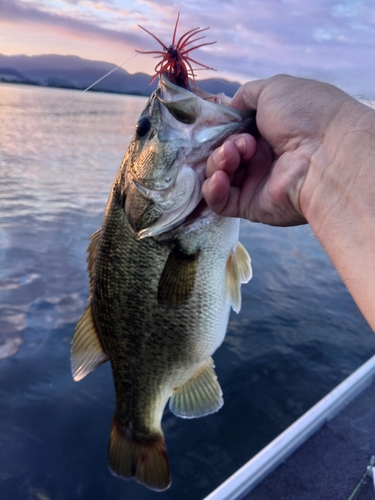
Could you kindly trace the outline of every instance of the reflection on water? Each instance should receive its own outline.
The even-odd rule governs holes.
[[[0,188],[0,204],[11,218],[14,209],[21,216],[31,211],[47,215],[57,211],[83,207],[87,210],[102,208],[102,196],[106,197],[112,179],[132,135],[136,121],[146,101],[145,98],[121,98],[117,96],[94,93],[80,95],[68,91],[26,87],[1,86],[0,136],[1,140],[2,180]],[[63,107],[73,96],[78,98],[69,104]]]
[[[5,85],[0,85],[0,416],[0,498],[16,500],[65,499],[113,500],[126,498],[200,500],[375,352],[375,339],[325,255],[307,227],[279,229],[243,222],[241,239],[251,254],[254,272],[253,280],[243,288],[243,306],[240,315],[232,314],[226,341],[214,356],[218,376],[224,393],[225,405],[217,414],[200,419],[182,420],[165,411],[163,423],[172,469],[172,487],[164,493],[154,493],[137,484],[113,477],[107,468],[107,449],[110,425],[114,407],[114,394],[109,364],[104,365],[76,385],[71,379],[69,355],[71,336],[87,300],[88,284],[85,258],[89,235],[99,227],[107,195],[144,103],[145,98],[88,93],[61,109],[63,104],[79,94],[72,91]]]
[[[23,340],[19,337],[12,336],[11,338],[7,338],[4,336],[3,342],[0,346],[0,359],[2,359],[13,356],[17,351],[20,344]]]

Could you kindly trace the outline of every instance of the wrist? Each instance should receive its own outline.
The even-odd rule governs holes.
[[[301,202],[306,218],[368,322],[375,331],[375,290],[373,285],[375,278],[375,111],[359,103],[351,104],[343,107],[337,119],[328,132],[321,146],[313,157],[301,194]]]
[[[336,211],[342,205],[342,210],[349,204],[354,210],[354,204],[363,205],[365,200],[372,206],[375,201],[373,190],[375,185],[375,111],[349,97],[341,106],[335,117],[323,133],[318,145],[312,154],[310,164],[303,182],[300,193],[300,209],[306,219],[310,224],[321,223],[332,211]]]

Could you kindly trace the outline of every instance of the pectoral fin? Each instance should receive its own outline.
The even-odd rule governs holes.
[[[246,283],[251,279],[252,275],[251,260],[249,254],[239,241],[236,248],[231,254],[227,263],[227,290],[230,302],[234,311],[237,313],[241,310],[241,283]]]
[[[93,280],[95,263],[96,259],[98,246],[100,235],[100,229],[99,229],[90,236],[90,243],[87,250],[88,254],[87,260],[90,283],[90,289],[92,289],[92,284]]]
[[[217,379],[212,358],[209,358],[204,365],[198,371],[194,376],[183,385],[175,390],[170,400],[169,406],[171,411],[176,415],[183,418],[192,418],[201,417],[218,411],[223,405],[222,391]]]
[[[198,263],[199,252],[192,254],[186,254],[178,243],[172,250],[167,260],[160,278],[158,288],[158,302],[164,304],[171,306],[178,306],[187,301],[193,291]]]
[[[89,373],[108,360],[108,356],[103,350],[101,343],[95,329],[92,317],[91,304],[88,304],[81,318],[77,324],[71,347],[71,363],[73,379],[78,382]]]
[[[247,251],[243,245],[239,242],[238,242],[235,253],[235,258],[237,266],[239,277],[241,283],[247,283],[252,277],[252,273],[251,260],[249,255]]]

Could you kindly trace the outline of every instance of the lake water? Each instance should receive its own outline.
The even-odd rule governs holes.
[[[252,257],[254,277],[243,289],[243,306],[239,315],[232,313],[226,339],[214,356],[218,377],[224,393],[225,405],[216,415],[194,420],[179,419],[166,410],[163,421],[172,474],[172,487],[164,493],[155,493],[132,481],[128,482],[112,476],[107,467],[107,448],[114,403],[114,391],[108,362],[77,384],[71,378],[69,352],[75,325],[87,301],[86,249],[89,235],[99,227],[109,190],[145,102],[145,98],[30,87],[0,84],[0,483],[0,499],[18,500],[109,500],[137,499],[200,500],[216,487],[366,360],[375,353],[375,338],[309,228],[274,228],[242,222],[241,239]]]

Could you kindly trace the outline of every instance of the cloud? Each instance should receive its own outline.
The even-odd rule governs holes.
[[[372,0],[317,0],[311,3],[304,0],[250,0],[211,0],[203,4],[197,0],[164,0],[162,9],[159,0],[9,0],[2,0],[0,11],[0,24],[12,23],[19,28],[12,31],[20,35],[19,25],[33,31],[34,39],[38,39],[38,29],[41,33],[48,31],[50,35],[50,43],[60,47],[60,54],[65,49],[78,56],[121,63],[126,55],[133,55],[135,48],[143,48],[154,40],[138,28],[138,23],[154,33],[166,44],[170,43],[178,11],[182,12],[177,36],[194,27],[212,27],[205,33],[207,41],[218,41],[215,45],[202,48],[194,54],[194,58],[203,63],[218,69],[217,75],[242,81],[252,78],[262,78],[280,72],[323,78],[336,82],[350,82],[350,88],[360,88],[371,88],[375,74],[371,63],[375,49],[374,25],[375,13]],[[155,61],[145,56],[134,61],[134,70],[152,71]],[[214,75],[203,71],[199,76],[209,77]],[[74,47],[68,45],[71,39],[78,41]]]
[[[127,30],[118,31],[110,28],[103,27],[97,18],[87,19],[88,14],[74,17],[70,15],[57,13],[54,9],[45,10],[44,5],[40,6],[35,2],[26,2],[18,0],[2,0],[0,11],[1,17],[1,23],[14,23],[46,27],[54,30],[58,29],[64,31],[68,34],[72,34],[82,37],[87,37],[91,35],[105,39],[106,42],[111,41],[127,43],[132,45],[141,43],[141,34]],[[64,0],[68,6],[81,4],[80,0]],[[92,4],[102,4],[102,2],[89,2]],[[49,4],[50,8],[53,5]]]

